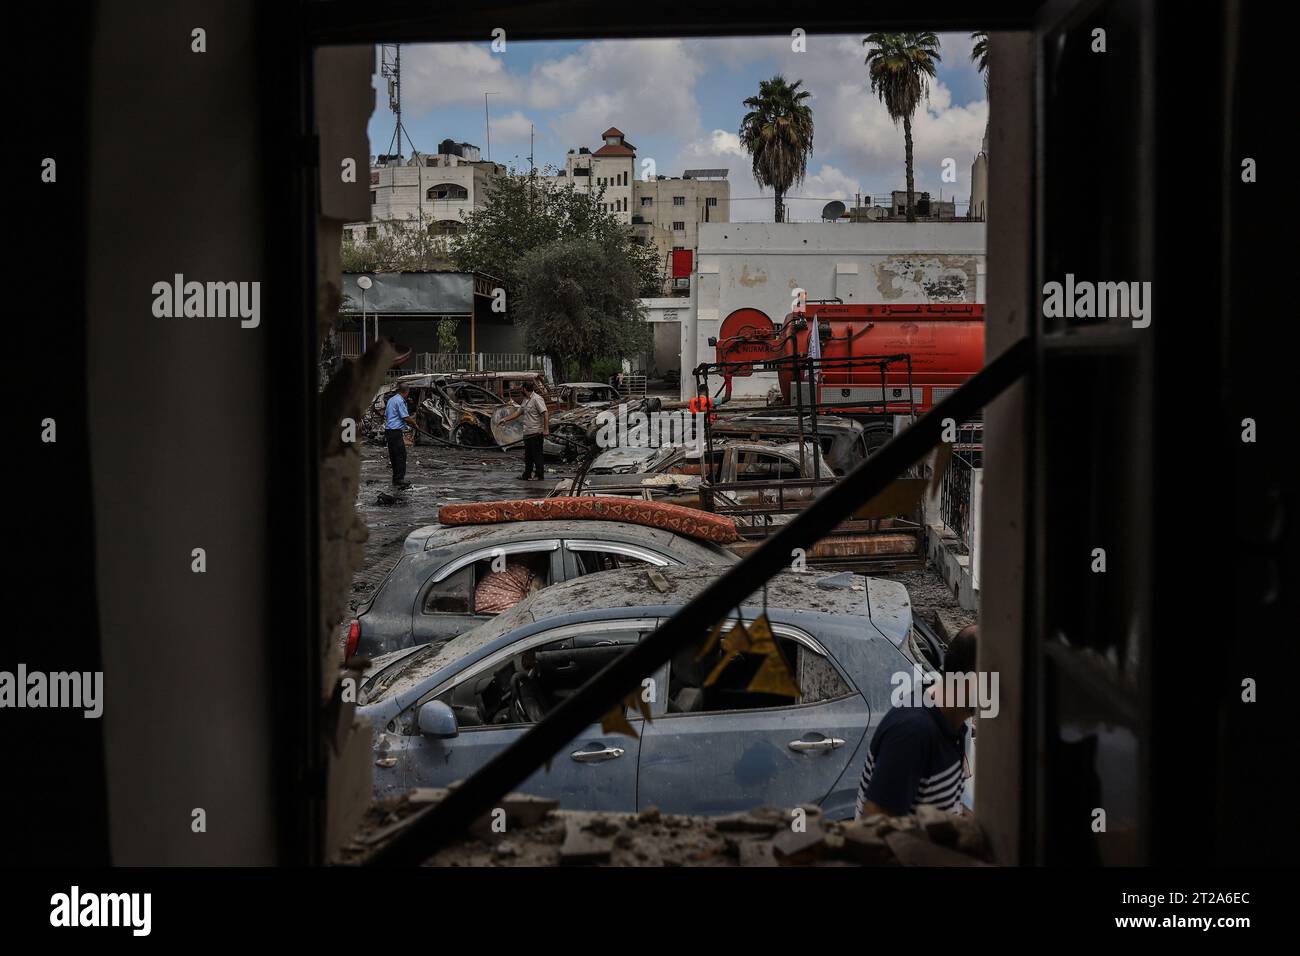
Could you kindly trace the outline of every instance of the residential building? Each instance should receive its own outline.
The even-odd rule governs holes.
[[[601,193],[601,208],[632,226],[637,241],[655,247],[665,275],[664,294],[676,296],[687,296],[698,242],[698,228],[701,223],[730,221],[730,192],[726,169],[686,170],[681,177],[655,176],[647,178],[637,162],[636,149],[621,130],[611,127],[602,134],[602,145],[594,151],[584,147],[568,151],[564,167],[545,180],[561,186],[571,185],[580,192]]]
[[[494,177],[506,175],[506,167],[482,160],[478,146],[447,140],[441,142],[436,153],[415,155],[404,161],[400,157],[380,155],[372,159],[370,171],[370,193],[371,215],[369,221],[348,223],[344,228],[344,241],[363,241],[381,236],[388,223],[416,221],[437,234],[450,235],[462,229],[464,216],[487,204],[488,185]]]
[[[603,145],[593,152],[586,147],[568,150],[564,167],[551,176],[541,177],[560,186],[572,185],[577,191],[595,194],[603,191],[600,202],[603,210],[615,215],[621,222],[630,223],[633,203],[633,183],[635,179],[635,147],[626,141],[624,133],[612,127],[602,134]]]
[[[681,296],[688,295],[693,264],[699,245],[699,226],[704,223],[725,223],[730,221],[730,192],[726,169],[685,170],[681,177],[657,176],[653,179],[636,181],[634,189],[635,210],[631,220],[635,234],[643,243],[656,245],[667,278],[665,293]]]

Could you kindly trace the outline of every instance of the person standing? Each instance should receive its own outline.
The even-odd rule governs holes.
[[[524,473],[520,476],[520,480],[533,480],[534,471],[536,480],[544,480],[544,436],[549,435],[549,412],[545,400],[537,392],[534,382],[526,380],[522,383],[526,394],[525,402],[514,412],[502,417],[500,421],[504,423],[522,416],[524,425]]]
[[[708,385],[702,382],[697,388],[697,396],[689,401],[688,410],[692,415],[708,413],[708,420],[710,424],[717,423],[716,404],[708,392]]]
[[[392,472],[392,486],[403,488],[411,486],[404,480],[406,471],[407,453],[404,438],[404,425],[415,426],[415,421],[408,408],[406,398],[409,393],[409,385],[404,383],[399,385],[397,391],[387,402],[385,408],[385,433]]]

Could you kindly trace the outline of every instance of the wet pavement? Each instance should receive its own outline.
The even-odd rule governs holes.
[[[362,567],[354,573],[350,601],[352,611],[365,601],[401,556],[403,539],[416,528],[437,522],[438,509],[443,505],[463,502],[504,500],[545,495],[559,479],[572,477],[577,465],[547,460],[546,480],[526,482],[517,477],[522,472],[523,452],[467,449],[435,445],[408,446],[407,480],[412,487],[395,494],[385,445],[362,443],[362,467],[358,506],[369,533]],[[904,583],[911,595],[914,612],[939,619],[948,634],[975,620],[974,614],[961,608],[938,574],[929,569],[880,575]]]

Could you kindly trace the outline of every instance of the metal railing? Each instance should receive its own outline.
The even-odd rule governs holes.
[[[424,353],[414,353],[404,367],[408,373],[418,372],[423,373],[469,371],[502,371],[507,372],[542,371],[544,359],[540,356],[523,353]]]
[[[942,480],[940,498],[940,517],[944,525],[954,532],[970,552],[975,548],[973,493],[976,475],[982,468],[982,422],[965,423],[958,429],[951,460]]]

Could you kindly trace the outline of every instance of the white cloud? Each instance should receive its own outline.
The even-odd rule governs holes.
[[[491,125],[494,137],[499,136],[501,142],[526,141],[535,124],[530,117],[517,110],[502,116],[492,116]]]
[[[570,147],[598,145],[599,134],[610,125],[624,129],[642,159],[650,155],[645,139],[655,138],[659,173],[678,176],[684,168],[728,168],[736,220],[772,219],[771,193],[753,182],[750,159],[735,132],[744,111],[739,93],[734,104],[710,102],[711,129],[701,122],[700,98],[710,96],[710,84],[731,73],[752,74],[754,91],[760,78],[779,72],[810,90],[816,130],[808,177],[790,199],[793,218],[817,218],[827,198],[851,202],[855,192],[877,196],[904,184],[903,133],[869,89],[862,34],[843,36],[809,36],[807,53],[792,53],[788,36],[740,38],[590,42],[567,48],[564,55],[512,69],[524,59],[492,53],[487,43],[403,47],[403,105],[413,117],[445,105],[482,107],[484,89],[500,92],[492,100],[493,140],[527,142],[529,121],[537,124],[538,160],[555,162]],[[912,118],[916,188],[964,200],[968,197],[970,164],[979,147],[989,111],[986,98],[954,106],[953,83],[963,90],[975,88],[968,33],[942,34],[941,80],[933,82],[929,99]],[[954,159],[959,180],[948,184],[940,179],[944,158]],[[677,142],[675,157],[661,144]]]

